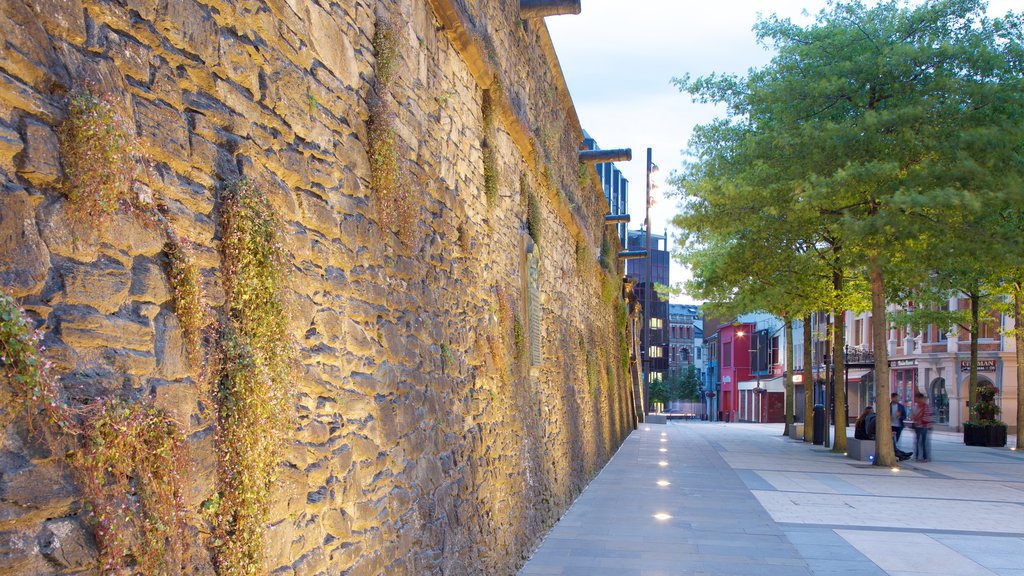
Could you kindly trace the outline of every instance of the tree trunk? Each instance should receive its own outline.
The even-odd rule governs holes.
[[[833,314],[833,359],[833,373],[835,408],[834,440],[832,449],[834,452],[845,453],[847,448],[847,420],[848,410],[846,398],[845,379],[845,311],[838,311]],[[837,289],[841,289],[843,277],[839,276]]]
[[[813,429],[813,387],[812,358],[812,338],[811,315],[807,315],[804,319],[803,328],[803,342],[804,346],[803,353],[803,369],[804,399],[805,410],[804,421],[804,442],[814,442]]]
[[[1024,299],[1024,287],[1019,279],[1014,284],[1015,335],[1017,368],[1017,410],[1016,425],[1017,429],[1016,438],[1016,449],[1021,450],[1024,446],[1021,441],[1021,426],[1024,421],[1024,318],[1022,318],[1022,299]]]
[[[794,344],[792,336],[792,321],[788,318],[784,318],[784,329],[786,346],[785,363],[784,369],[785,377],[785,419],[784,436],[789,436],[793,426],[795,405],[793,377],[794,379]]]
[[[975,408],[977,400],[977,377],[978,355],[978,339],[980,332],[979,314],[980,296],[976,293],[969,294],[971,310],[970,353],[969,392],[969,421],[973,422],[976,418]]]
[[[874,254],[867,259],[870,278],[872,309],[872,331],[874,343],[874,352],[876,395],[876,453],[874,465],[892,467],[897,465],[892,439],[891,416],[886,402],[890,397],[889,369],[888,364],[886,302],[883,269]]]

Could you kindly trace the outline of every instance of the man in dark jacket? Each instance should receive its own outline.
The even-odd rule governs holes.
[[[891,393],[890,411],[892,435],[895,455],[902,461],[909,457],[911,453],[901,451],[898,446],[900,437],[905,426],[904,422],[907,417],[907,412],[905,406],[899,402],[897,393]]]

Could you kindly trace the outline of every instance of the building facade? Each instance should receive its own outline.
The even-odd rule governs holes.
[[[645,406],[650,406],[648,390],[650,382],[663,380],[668,376],[669,364],[669,304],[667,297],[659,294],[656,285],[666,286],[670,284],[669,270],[670,254],[668,250],[666,234],[650,234],[650,250],[645,258],[627,260],[627,275],[635,281],[634,293],[643,310],[643,328],[640,335],[641,347],[641,359],[645,377]],[[627,250],[647,250],[647,233],[643,230],[629,230],[627,240]]]
[[[933,324],[916,331],[909,326],[889,326],[885,345],[889,354],[890,390],[898,394],[901,402],[910,405],[915,392],[923,392],[934,409],[937,428],[960,431],[963,422],[969,420],[970,333],[962,329],[948,331]],[[1017,377],[1016,344],[1014,338],[1006,333],[1015,327],[1012,317],[992,311],[982,315],[978,344],[978,384],[992,384],[997,389],[996,402],[1002,410],[999,418],[1008,424],[1011,433],[1016,430]],[[859,412],[865,405],[878,405],[873,368],[866,366],[850,371],[847,383],[851,415]],[[872,317],[870,313],[858,314],[846,312],[846,331],[850,354],[868,354],[877,349],[872,336]],[[949,310],[970,310],[969,299],[953,297],[948,300]]]
[[[681,376],[688,366],[695,366],[698,358],[702,354],[698,353],[697,334],[700,326],[699,317],[699,309],[698,305],[680,304],[669,304],[669,366],[668,370],[671,377]]]

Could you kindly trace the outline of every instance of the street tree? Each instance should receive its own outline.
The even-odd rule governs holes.
[[[886,342],[887,279],[921,268],[922,262],[912,257],[922,243],[941,245],[941,222],[958,214],[984,210],[986,196],[1006,191],[1010,175],[1020,170],[1021,139],[1015,122],[1021,106],[1021,17],[1010,15],[1001,19],[987,19],[981,0],[939,0],[912,7],[903,2],[884,1],[871,8],[858,1],[830,3],[806,28],[773,16],[759,21],[755,28],[759,41],[778,50],[771,63],[742,77],[717,75],[681,83],[704,101],[726,103],[730,116],[697,133],[696,165],[686,170],[694,183],[711,174],[724,196],[751,194],[753,183],[769,181],[769,197],[778,201],[759,209],[766,219],[784,220],[783,227],[818,222],[812,230],[831,230],[841,241],[844,262],[860,262],[870,291],[875,343]],[[876,465],[895,466],[888,411],[879,411]],[[882,344],[875,349],[875,377],[878,398],[889,397],[888,352]],[[706,135],[713,131],[729,136],[712,143]],[[736,228],[723,219],[716,224]]]

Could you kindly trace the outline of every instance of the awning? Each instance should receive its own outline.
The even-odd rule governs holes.
[[[743,381],[738,383],[738,390],[753,390],[758,386],[758,382],[760,382],[760,388],[764,389],[770,392],[785,392],[785,379],[782,377],[774,377],[758,380]]]

